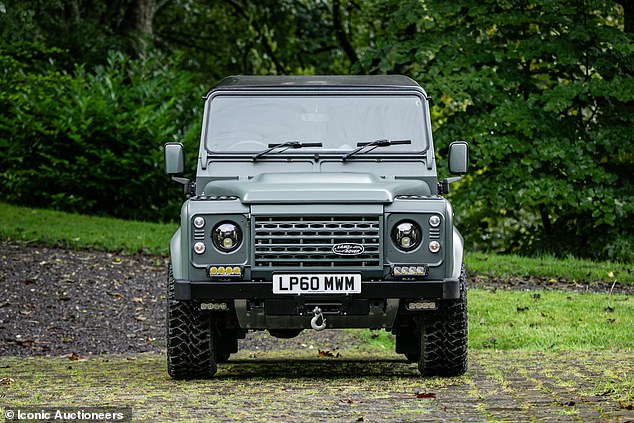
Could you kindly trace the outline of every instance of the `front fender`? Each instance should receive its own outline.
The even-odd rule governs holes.
[[[189,275],[188,274],[188,268],[186,264],[184,264],[184,257],[182,249],[182,237],[181,228],[179,227],[172,237],[170,241],[170,260],[172,268],[174,279],[179,280],[187,280]]]
[[[451,274],[452,278],[457,279],[460,277],[464,258],[464,240],[462,236],[454,226],[453,231],[453,253],[452,270]]]

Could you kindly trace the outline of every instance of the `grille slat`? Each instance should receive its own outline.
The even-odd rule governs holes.
[[[254,220],[254,258],[256,267],[327,267],[331,268],[346,267],[379,268],[381,259],[380,240],[381,224],[378,216],[335,216],[327,219],[322,216],[309,216],[271,217],[257,216]],[[364,253],[348,256],[335,254],[332,250],[334,245],[345,243],[363,245]]]

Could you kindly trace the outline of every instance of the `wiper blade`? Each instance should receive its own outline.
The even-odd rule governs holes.
[[[380,139],[370,142],[359,142],[356,149],[344,155],[341,160],[346,161],[352,156],[358,154],[363,151],[363,154],[369,153],[378,147],[385,147],[393,145],[398,145],[411,144],[411,140],[397,140]],[[367,150],[365,149],[370,148]]]
[[[255,161],[260,157],[265,155],[276,149],[285,148],[284,150],[280,151],[280,153],[285,150],[291,148],[298,149],[296,148],[311,147],[321,147],[324,145],[321,143],[304,143],[296,141],[291,141],[278,144],[269,144],[268,146],[269,148],[258,153],[253,157],[253,161]]]

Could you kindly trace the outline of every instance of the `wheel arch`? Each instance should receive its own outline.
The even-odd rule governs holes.
[[[462,236],[454,226],[453,231],[453,248],[452,255],[453,253],[451,277],[457,279],[461,276],[462,267],[464,263],[464,240]]]
[[[182,232],[180,226],[172,237],[170,241],[170,261],[172,269],[174,279],[179,280],[187,280],[188,278],[187,266],[185,260],[182,247]]]

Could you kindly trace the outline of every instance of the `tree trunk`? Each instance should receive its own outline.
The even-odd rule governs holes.
[[[629,33],[634,33],[634,2],[631,0],[621,0],[615,2],[619,4],[623,7],[624,13],[624,32]]]
[[[157,0],[123,0],[120,5],[122,16],[122,20],[117,30],[118,34],[124,37],[127,43],[127,52],[131,57],[138,58],[142,57],[145,53],[148,45],[152,40],[153,36],[153,20],[158,7]]]
[[[342,21],[341,8],[341,4],[340,0],[333,0],[332,10],[333,24],[334,26],[336,37],[345,53],[352,65],[358,64],[359,59],[354,48],[353,47],[345,30]]]

